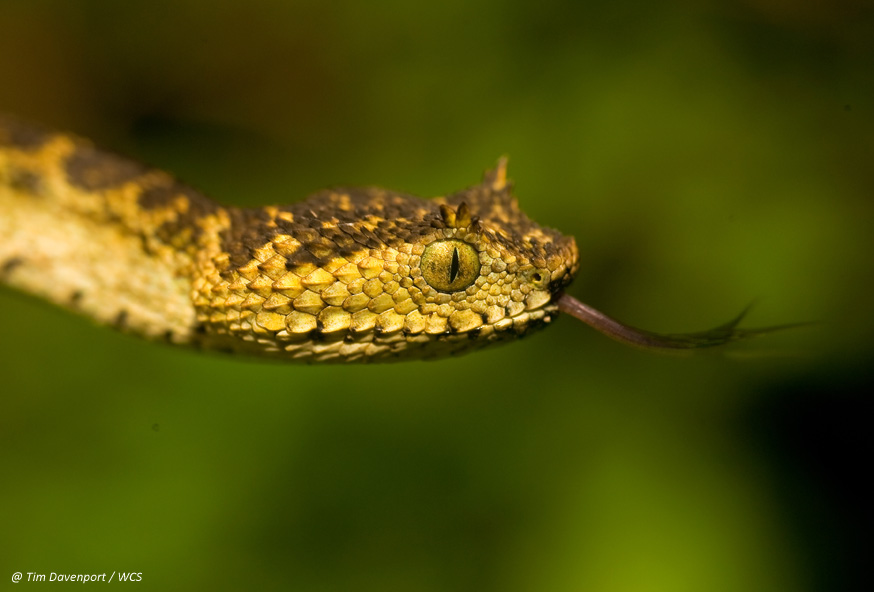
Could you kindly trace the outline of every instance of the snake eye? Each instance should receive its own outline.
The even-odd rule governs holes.
[[[479,275],[481,265],[477,251],[472,245],[463,241],[451,239],[436,241],[427,246],[422,254],[420,266],[423,277],[430,286],[441,292],[455,292],[463,290],[472,284]]]

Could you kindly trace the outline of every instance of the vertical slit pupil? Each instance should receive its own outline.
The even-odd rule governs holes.
[[[458,250],[457,248],[454,248],[450,268],[450,273],[449,284],[453,283],[457,276],[458,276],[460,265]]]

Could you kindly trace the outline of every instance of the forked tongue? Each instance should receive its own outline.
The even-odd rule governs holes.
[[[625,344],[647,350],[664,351],[690,350],[713,347],[771,332],[807,325],[810,323],[800,323],[762,328],[744,329],[736,327],[749,311],[750,306],[743,310],[735,319],[709,330],[691,333],[667,334],[656,333],[640,329],[624,324],[585,304],[566,294],[562,294],[557,302],[559,310],[582,321],[598,331],[615,340]]]

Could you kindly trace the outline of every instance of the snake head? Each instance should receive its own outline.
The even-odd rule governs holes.
[[[203,280],[195,287],[206,338],[229,348],[302,361],[371,361],[442,357],[517,338],[551,321],[557,314],[559,293],[571,280],[579,265],[575,240],[533,223],[519,208],[506,177],[506,159],[501,159],[495,169],[487,172],[482,183],[452,195],[428,200],[378,188],[339,188],[323,191],[290,206],[230,211],[230,229],[222,234],[223,246],[200,274]]]
[[[450,316],[450,328],[460,332],[476,330],[474,335],[492,340],[523,335],[550,322],[558,309],[557,300],[562,291],[572,280],[579,267],[579,252],[574,239],[533,222],[520,208],[507,178],[507,159],[502,157],[495,168],[486,172],[482,183],[444,198],[437,198],[439,216],[433,223],[443,235],[425,245],[420,264],[422,279],[432,289],[431,296],[443,300],[457,308]]]

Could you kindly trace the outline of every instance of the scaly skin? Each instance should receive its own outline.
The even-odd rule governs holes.
[[[506,177],[506,162],[502,159],[481,184],[449,196],[427,200],[377,188],[324,190],[295,205],[245,209],[221,206],[164,173],[95,149],[89,142],[67,134],[54,133],[0,115],[0,281],[131,333],[176,344],[310,362],[382,361],[441,357],[520,337],[550,322],[556,316],[561,290],[570,283],[578,267],[578,251],[573,238],[535,224],[519,208]],[[481,268],[458,269],[466,260],[445,261],[446,273],[470,273],[474,282],[460,290],[442,292],[430,284],[420,264],[427,245],[449,238],[469,244]]]

